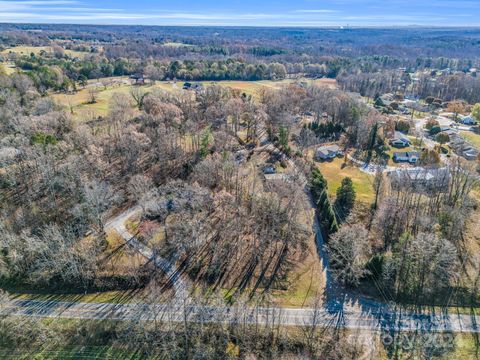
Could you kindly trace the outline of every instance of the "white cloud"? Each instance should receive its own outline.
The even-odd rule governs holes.
[[[339,12],[337,10],[323,9],[305,9],[303,10],[297,10],[294,12],[299,13],[313,13],[311,14],[320,13],[335,13]]]
[[[40,8],[44,6],[61,5],[71,5],[79,3],[74,0],[50,0],[52,1],[44,0],[46,1],[38,0],[33,0],[31,1],[0,1],[0,11],[13,11],[30,10],[36,8]]]
[[[243,25],[254,26],[329,26],[342,24],[359,25],[401,25],[418,24],[437,25],[441,22],[446,23],[465,21],[468,11],[464,11],[461,15],[452,14],[448,15],[440,14],[435,12],[427,14],[428,10],[420,9],[410,15],[410,11],[394,12],[383,15],[378,11],[358,12],[345,10],[321,9],[322,5],[317,4],[319,8],[293,10],[282,12],[245,12],[223,11],[219,9],[215,11],[149,10],[139,10],[133,11],[120,8],[102,8],[100,1],[93,5],[85,0],[40,0],[12,1],[0,0],[0,21],[5,22],[72,23],[122,24],[167,25],[201,25],[238,26]],[[403,4],[405,0],[390,0],[394,3]],[[451,0],[433,0],[445,4]],[[467,0],[458,0],[463,3],[471,3]],[[345,0],[335,0],[339,4]]]

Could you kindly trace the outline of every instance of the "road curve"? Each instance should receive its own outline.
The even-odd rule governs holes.
[[[112,230],[116,231],[130,247],[149,260],[152,261],[157,268],[163,271],[169,280],[173,287],[175,292],[175,299],[181,303],[189,297],[189,293],[188,288],[173,264],[166,259],[160,256],[147,246],[136,239],[134,235],[129,232],[124,223],[130,218],[140,213],[141,210],[140,206],[135,206],[121,213],[113,218],[105,224],[105,231]]]

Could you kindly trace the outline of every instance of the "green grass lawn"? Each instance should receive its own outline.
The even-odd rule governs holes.
[[[132,302],[141,291],[137,290],[125,290],[123,291],[112,291],[88,293],[84,294],[62,293],[37,293],[33,292],[29,293],[9,293],[14,300],[27,300],[50,301],[78,302],[91,303],[113,303],[120,304]]]
[[[335,197],[337,189],[340,187],[342,179],[345,177],[351,177],[357,196],[357,200],[370,205],[374,199],[373,178],[372,176],[361,171],[355,166],[349,164],[345,165],[343,158],[336,158],[335,160],[318,163],[318,166],[328,183],[328,192],[330,196]]]
[[[0,72],[3,71],[6,73],[4,74],[10,75],[14,73],[15,73],[16,69],[15,65],[10,63],[0,63]]]
[[[475,147],[479,149],[480,149],[480,135],[470,131],[461,131],[460,133],[462,137],[470,143]]]
[[[394,153],[399,152],[412,152],[414,151],[421,152],[421,149],[416,146],[410,146],[402,148],[397,148],[390,146],[390,150],[386,152],[390,157],[388,162],[388,166],[399,166],[407,164],[408,163],[397,163],[393,161],[393,159]]]

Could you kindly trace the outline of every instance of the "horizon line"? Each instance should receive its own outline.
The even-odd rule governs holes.
[[[177,25],[173,24],[167,24],[163,25],[159,24],[143,24],[99,23],[78,23],[74,22],[70,23],[54,22],[0,22],[0,25],[18,25],[41,26],[59,26],[66,25],[89,26],[102,26],[133,27],[137,26],[144,27],[182,27],[187,28],[191,27],[204,28],[268,28],[290,28],[321,29],[375,29],[390,29],[401,28],[405,29],[410,28],[437,29],[480,29],[480,24],[476,25],[433,25],[423,24],[373,25],[344,25],[340,24],[336,25],[267,25],[231,25],[185,24],[181,24]]]

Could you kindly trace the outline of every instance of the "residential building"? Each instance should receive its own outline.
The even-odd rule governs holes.
[[[415,191],[447,191],[450,178],[450,173],[447,167],[430,169],[417,167],[417,168],[398,169],[394,171],[389,172],[388,176],[391,182],[392,188],[403,188],[408,187]]]
[[[470,116],[466,116],[464,117],[459,121],[463,124],[466,125],[475,125],[476,123],[476,121]]]
[[[390,140],[390,144],[395,147],[400,148],[402,148],[407,147],[411,145],[411,141],[410,140],[407,136],[402,133],[398,131],[395,131],[394,133],[394,137]]]
[[[411,151],[413,152],[395,152],[393,156],[393,161],[396,162],[407,162],[411,164],[415,164],[419,161],[420,157],[420,153],[415,151]]]
[[[270,174],[276,174],[276,167],[273,165],[267,165],[263,167],[263,172],[265,175]]]
[[[315,159],[318,160],[323,160],[332,159],[339,155],[340,151],[340,149],[338,145],[332,145],[328,146],[324,146],[317,149],[315,153]]]

